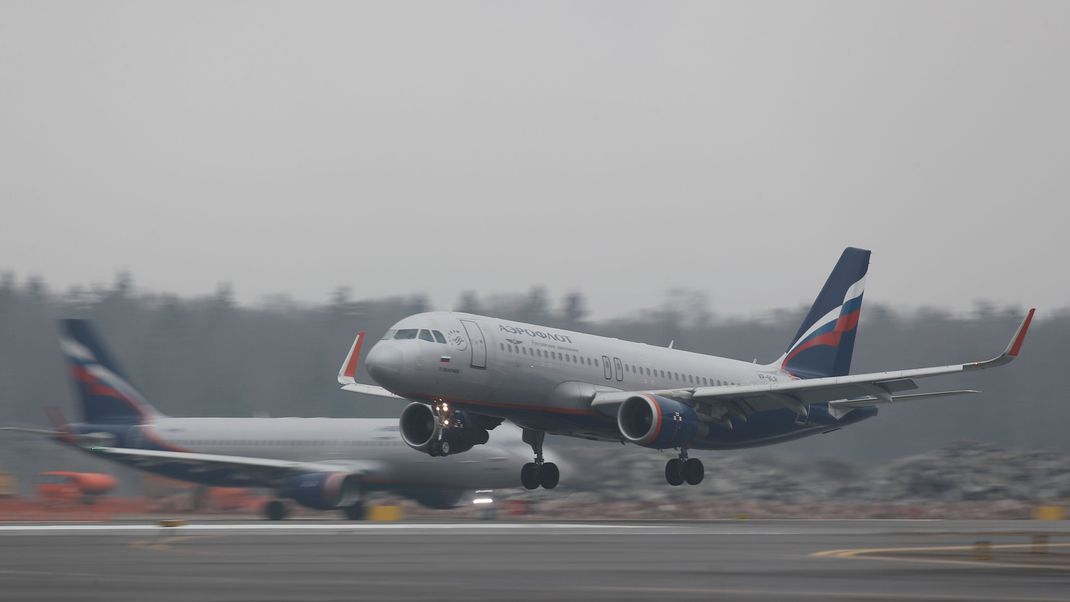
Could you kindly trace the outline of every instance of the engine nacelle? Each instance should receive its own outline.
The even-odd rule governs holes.
[[[338,472],[305,473],[292,478],[280,491],[280,496],[291,499],[303,506],[318,510],[328,510],[348,506],[360,499],[360,483],[357,475]]]
[[[404,442],[412,448],[432,456],[453,454],[467,451],[476,445],[486,444],[489,440],[489,433],[486,428],[474,423],[462,412],[454,411],[450,418],[452,425],[444,430],[444,434],[440,437],[443,428],[428,405],[414,402],[408,405],[403,411],[399,420],[399,430]]]
[[[650,448],[667,449],[686,446],[697,436],[707,430],[690,406],[668,398],[646,394],[629,397],[620,406],[618,412],[618,428],[625,439],[635,444]]]

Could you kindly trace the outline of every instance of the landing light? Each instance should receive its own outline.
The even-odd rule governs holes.
[[[488,497],[485,497],[481,498],[475,498],[472,503],[475,504],[488,504],[493,503],[493,499]]]

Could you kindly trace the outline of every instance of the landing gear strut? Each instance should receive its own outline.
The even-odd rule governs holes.
[[[665,474],[667,482],[671,485],[678,486],[686,482],[691,485],[697,485],[703,480],[704,474],[704,467],[701,461],[697,458],[688,458],[686,449],[681,449],[679,458],[675,458],[668,461],[665,468]]]
[[[343,513],[346,519],[355,521],[364,520],[366,516],[366,512],[364,504],[360,501],[356,501],[349,505],[343,507]]]
[[[543,443],[545,436],[545,432],[525,429],[523,433],[523,440],[531,446],[535,455],[535,461],[524,465],[521,472],[521,480],[524,487],[530,490],[536,489],[540,486],[546,489],[552,489],[556,487],[559,481],[560,471],[554,462],[544,462],[543,455]]]
[[[437,439],[431,443],[430,456],[448,456],[451,451],[450,443],[447,437],[448,430],[451,426],[451,421],[453,414],[447,402],[435,402],[431,407],[436,423]]]
[[[283,500],[273,499],[264,504],[263,512],[266,519],[274,521],[280,521],[286,518],[289,513],[289,509],[287,505]]]

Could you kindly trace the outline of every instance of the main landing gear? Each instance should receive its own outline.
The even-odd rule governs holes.
[[[523,433],[523,440],[531,446],[535,454],[535,461],[524,465],[521,472],[521,480],[524,487],[530,490],[536,489],[540,486],[546,489],[554,489],[559,482],[560,474],[558,467],[552,462],[544,462],[543,455],[543,443],[545,436],[545,432],[525,429]]]
[[[342,507],[342,513],[346,519],[356,521],[364,520],[366,517],[366,512],[364,504],[360,501],[356,501],[349,505]]]
[[[686,449],[681,449],[679,458],[675,458],[668,461],[665,468],[665,474],[667,482],[671,485],[678,486],[686,482],[691,485],[697,485],[703,480],[704,474],[704,467],[701,461],[697,458],[688,458]]]
[[[264,504],[263,509],[264,517],[269,520],[276,521],[284,520],[289,514],[289,507],[285,501],[278,499],[273,499]]]

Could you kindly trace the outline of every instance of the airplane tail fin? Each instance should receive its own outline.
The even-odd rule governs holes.
[[[849,373],[871,251],[850,247],[844,250],[787,350],[777,362],[782,370],[800,378],[813,378],[845,375]]]
[[[144,422],[159,414],[142,396],[128,380],[123,371],[107,351],[88,321],[77,319],[65,319],[60,321],[60,345],[68,365],[70,377],[78,393],[85,421],[92,424],[136,424]]]

